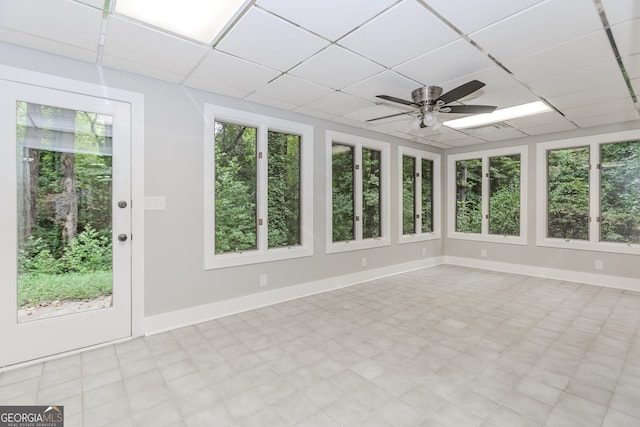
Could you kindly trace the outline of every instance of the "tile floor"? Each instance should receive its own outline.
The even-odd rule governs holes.
[[[342,426],[393,427],[412,426],[435,427],[640,427],[640,293],[452,266],[441,266],[380,279],[337,291],[317,295],[6,372],[0,374],[0,404],[64,404],[67,426],[258,426],[333,427]]]

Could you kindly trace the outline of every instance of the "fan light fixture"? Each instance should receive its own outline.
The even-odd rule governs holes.
[[[248,2],[248,0],[228,0],[222,1],[200,0],[116,0],[115,12],[181,35],[194,40],[208,44],[212,44],[215,38],[228,24]]]
[[[412,128],[416,130],[420,130],[420,129],[429,127],[433,130],[436,130],[441,127],[442,123],[439,119],[437,113],[433,112],[426,112],[420,116],[413,119],[410,124]]]
[[[548,105],[541,101],[538,101],[530,103],[496,110],[492,113],[475,115],[448,121],[442,123],[446,126],[455,129],[464,129],[478,127],[494,123],[550,112],[552,110]]]

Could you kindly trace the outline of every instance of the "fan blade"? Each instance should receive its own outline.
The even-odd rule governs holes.
[[[411,112],[401,112],[403,113],[398,113],[384,116],[366,120],[366,122],[370,122],[388,118],[395,117],[403,115],[411,114]]]
[[[436,101],[442,101],[445,105],[450,103],[458,100],[480,89],[486,85],[478,80],[473,80],[466,83],[451,90],[439,97]]]
[[[497,106],[479,105],[453,105],[451,106],[443,107],[443,109],[449,110],[447,111],[442,111],[448,113],[461,114],[479,114],[490,113],[496,110]]]
[[[385,95],[377,95],[376,97],[389,101],[406,105],[420,107],[420,105],[415,103],[414,102],[391,96]]]

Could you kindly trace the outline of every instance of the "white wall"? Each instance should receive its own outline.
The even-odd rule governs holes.
[[[254,296],[260,292],[280,290],[306,283],[330,283],[336,277],[368,277],[367,272],[388,272],[406,266],[426,265],[434,260],[442,260],[445,253],[449,259],[474,261],[491,267],[492,262],[600,275],[606,280],[613,275],[633,280],[640,277],[640,256],[536,247],[535,240],[535,181],[536,167],[535,144],[544,140],[566,138],[567,134],[488,144],[483,149],[529,144],[529,177],[528,224],[529,243],[523,246],[446,239],[446,216],[443,211],[443,240],[398,245],[398,209],[391,208],[391,247],[327,255],[325,251],[325,152],[325,130],[332,130],[391,142],[391,201],[397,200],[397,144],[438,152],[442,151],[406,141],[305,116],[185,88],[177,84],[169,83],[0,43],[0,63],[64,77],[142,93],[145,98],[145,195],[166,197],[166,210],[145,212],[145,316],[153,317],[202,305],[206,307],[228,300]],[[202,249],[203,243],[203,103],[215,104],[314,125],[314,253],[312,257],[213,270],[204,270]],[[582,134],[615,131],[630,128],[640,128],[639,122],[578,132]],[[442,156],[442,188],[446,188],[446,157]],[[594,259],[603,260],[605,268],[601,272],[594,269]],[[259,276],[267,274],[269,286],[259,288]],[[478,146],[448,152],[478,151]],[[447,191],[443,191],[442,206],[446,206]],[[361,267],[361,257],[367,257],[367,267]],[[487,258],[480,258],[481,249],[487,249]]]
[[[327,255],[325,249],[325,130],[332,130],[385,141],[391,143],[391,200],[395,202],[397,189],[397,144],[429,150],[426,146],[293,113],[211,94],[174,84],[38,52],[0,42],[0,63],[12,66],[141,93],[145,99],[145,195],[150,196],[165,196],[166,211],[145,211],[145,313],[147,317],[301,284],[324,281],[331,287],[331,278],[352,275],[367,277],[367,271],[389,272],[389,266],[414,266],[444,254],[442,240],[398,245],[397,209],[391,209],[392,246],[382,248]],[[203,269],[203,156],[204,134],[203,109],[205,102],[314,125],[314,256],[304,258],[211,270]],[[265,273],[268,278],[268,287],[259,287],[259,277]],[[367,257],[367,267],[362,267],[362,257]],[[427,255],[421,254],[424,247]]]

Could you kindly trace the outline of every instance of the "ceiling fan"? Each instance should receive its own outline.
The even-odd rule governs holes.
[[[366,120],[369,122],[404,115],[409,115],[415,117],[412,125],[417,128],[422,128],[431,127],[435,130],[442,125],[438,118],[438,113],[467,114],[480,114],[493,112],[497,107],[485,105],[448,105],[459,100],[482,88],[485,84],[477,80],[472,80],[453,89],[443,94],[443,87],[435,86],[419,87],[411,92],[412,101],[387,95],[376,95],[381,99],[413,107],[415,111],[398,113]]]

